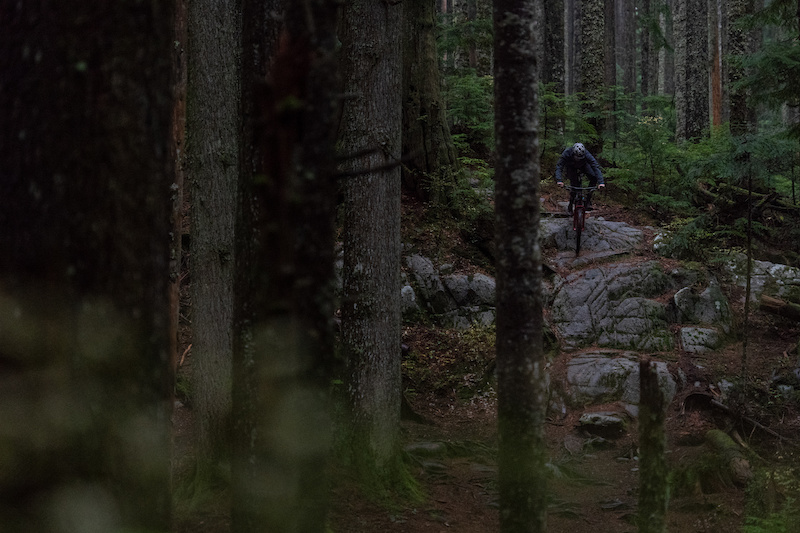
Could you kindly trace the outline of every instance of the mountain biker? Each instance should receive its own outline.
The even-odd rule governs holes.
[[[601,189],[605,187],[604,180],[601,169],[597,161],[581,142],[576,142],[573,146],[566,148],[562,153],[557,163],[555,175],[558,187],[564,187],[562,173],[564,169],[572,187],[581,187],[581,174],[585,174],[588,178],[590,187],[596,186]],[[567,209],[569,214],[572,214],[575,192],[571,190],[569,204]],[[592,210],[591,203],[591,190],[587,196],[587,210]]]

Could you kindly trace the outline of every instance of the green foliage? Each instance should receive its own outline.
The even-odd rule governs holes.
[[[556,161],[566,146],[578,141],[589,143],[597,140],[597,133],[588,121],[589,117],[582,112],[583,107],[589,107],[588,102],[582,99],[580,95],[565,96],[561,88],[558,84],[539,85],[539,121],[540,135],[539,139],[542,156],[542,170],[543,176],[554,172]]]
[[[800,530],[800,509],[797,505],[800,491],[796,469],[792,467],[779,466],[759,469],[755,472],[754,479],[748,484],[745,522],[742,529],[743,533],[788,533]]]
[[[494,149],[494,141],[493,78],[489,76],[480,76],[475,69],[466,69],[446,77],[443,95],[456,147],[461,154],[467,151],[474,153],[487,153]]]
[[[708,260],[711,249],[714,244],[714,233],[707,228],[710,222],[707,216],[702,215],[692,218],[676,219],[665,227],[668,236],[659,251],[667,256],[685,260],[704,261]]]

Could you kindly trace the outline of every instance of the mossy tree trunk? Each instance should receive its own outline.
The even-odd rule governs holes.
[[[669,500],[668,469],[666,462],[666,438],[664,427],[666,408],[664,397],[659,385],[658,375],[655,365],[649,357],[642,357],[640,361],[639,447],[640,461],[638,519],[639,533],[666,533],[666,514]]]
[[[6,531],[63,531],[66,523],[72,531],[166,531],[170,528],[169,421],[173,383],[169,359],[169,303],[168,299],[170,187],[174,178],[170,145],[171,89],[170,78],[174,31],[171,2],[66,0],[54,3],[2,1],[3,30],[0,34],[0,169],[0,336],[2,459],[0,470],[0,528]]]
[[[536,0],[499,0],[494,3],[495,74],[495,127],[497,147],[496,186],[495,190],[497,257],[497,347],[499,455],[500,529],[503,533],[545,532],[548,499],[545,463],[547,453],[544,437],[544,424],[546,393],[546,374],[542,338],[541,253],[538,242],[540,174],[538,148],[537,66],[535,20]]]
[[[447,120],[445,107],[441,94],[441,82],[436,42],[436,0],[416,0],[405,4],[404,11],[403,52],[402,149],[405,159],[402,171],[402,182],[405,189],[421,201],[442,201],[442,193],[452,188],[458,163]]]

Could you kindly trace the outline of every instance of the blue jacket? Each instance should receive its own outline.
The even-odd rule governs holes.
[[[562,173],[566,167],[567,175],[571,180],[573,175],[577,175],[579,171],[587,175],[589,179],[596,178],[598,184],[604,184],[604,180],[600,166],[592,154],[587,151],[585,157],[577,162],[573,156],[573,147],[568,147],[562,153],[557,163],[555,175],[556,182],[563,182]]]

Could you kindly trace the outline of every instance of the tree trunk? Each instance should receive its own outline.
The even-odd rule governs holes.
[[[578,0],[564,0],[564,30],[565,50],[564,54],[565,72],[565,95],[573,95],[578,89],[580,77],[578,70],[578,66],[580,55],[580,28],[581,20]]]
[[[171,147],[175,163],[174,183],[171,187],[172,199],[170,249],[170,286],[169,290],[170,312],[170,364],[173,374],[177,371],[178,363],[179,333],[181,304],[180,297],[183,251],[182,241],[184,220],[186,214],[184,193],[185,173],[183,166],[185,142],[186,100],[187,70],[186,65],[186,49],[188,36],[187,5],[189,0],[178,0],[175,4],[174,46],[172,59],[173,100]]]
[[[331,439],[329,390],[334,355],[333,336],[333,270],[335,190],[333,153],[340,87],[337,79],[336,2],[329,0],[265,3],[247,0],[244,5],[244,113],[255,118],[245,125],[243,198],[250,198],[237,213],[237,262],[233,388],[234,437],[232,530],[237,533],[286,531],[325,532],[327,486],[325,472]],[[275,45],[277,16],[283,12],[284,27]],[[262,75],[271,56],[266,84]]]
[[[435,0],[419,0],[405,4],[403,42],[403,144],[402,151],[406,158],[402,173],[403,187],[420,200],[437,202],[444,191],[452,188],[457,160],[446,116],[446,110],[441,95],[441,83],[436,46],[436,33]]]
[[[546,374],[542,338],[541,251],[538,245],[540,172],[538,160],[537,63],[534,28],[535,0],[496,0],[494,6],[495,74],[495,128],[497,143],[496,187],[495,191],[497,239],[497,347],[499,455],[500,529],[503,533],[545,532],[548,500],[544,430],[546,394]]]
[[[707,1],[675,0],[675,18],[674,22],[675,36],[676,79],[675,100],[677,128],[676,137],[679,141],[699,138],[709,128],[709,72],[708,49],[708,22]]]
[[[227,455],[231,401],[231,375],[233,332],[233,287],[235,258],[234,243],[234,225],[238,191],[241,121],[240,115],[241,41],[241,0],[194,0],[189,4],[187,111],[187,174],[191,182],[191,252],[190,256],[192,345],[192,396],[197,424],[198,464],[215,463]]]
[[[639,14],[641,62],[641,94],[643,98],[657,94],[657,80],[658,58],[654,40],[653,31],[655,15],[653,8],[653,0],[639,0]]]
[[[617,128],[616,113],[618,104],[616,87],[617,83],[617,56],[615,22],[616,18],[615,7],[615,2],[605,2],[604,21],[605,19],[604,70],[604,84],[607,96],[605,102],[605,106],[606,122],[604,135],[613,139],[613,146],[616,147],[616,136]],[[614,160],[613,152],[609,159]]]
[[[636,63],[636,20],[634,0],[617,0],[615,3],[617,7],[615,24],[617,29],[616,34],[617,61],[621,70],[621,86],[626,95],[630,98],[627,111],[632,114],[635,110],[635,101],[637,80]]]
[[[581,47],[579,67],[580,71],[580,79],[579,92],[584,93],[584,111],[587,121],[594,129],[592,137],[583,141],[592,153],[597,154],[602,151],[604,124],[603,118],[593,113],[598,109],[602,109],[605,96],[604,78],[605,74],[604,63],[605,56],[604,47],[605,39],[604,4],[603,0],[581,0]]]
[[[664,428],[666,413],[666,407],[662,391],[659,386],[658,374],[654,364],[649,357],[642,357],[640,361],[640,401],[639,424],[639,447],[640,459],[638,521],[640,533],[666,533],[666,516],[668,505],[668,467],[666,461],[666,438]]]
[[[744,19],[754,13],[754,0],[728,0],[729,19],[728,28],[728,37],[730,53],[735,58],[728,67],[728,85],[730,89],[730,117],[731,133],[736,136],[754,132],[756,127],[756,117],[755,108],[751,105],[749,91],[743,88],[736,88],[735,84],[741,80],[745,74],[739,60],[754,53],[756,48],[756,42],[754,30],[744,30],[737,25]]]
[[[3,118],[0,139],[0,273],[2,326],[0,408],[3,473],[0,477],[0,522],[3,530],[32,532],[71,531],[166,531],[170,528],[169,419],[173,381],[169,361],[169,189],[174,179],[170,145],[171,89],[170,78],[174,33],[171,2],[65,0],[61,2],[2,2],[4,25],[0,38],[0,114]]]
[[[342,344],[348,366],[350,425],[353,458],[363,475],[389,479],[398,465],[400,398],[401,391],[400,350],[401,317],[399,304],[400,270],[400,176],[399,159],[401,146],[402,66],[401,36],[402,4],[371,0],[355,0],[345,6],[341,31],[345,93],[353,96],[345,102],[340,135],[340,147],[344,154],[360,154],[350,158],[341,170],[351,176],[344,178],[343,234],[344,268],[342,315]]]
[[[541,35],[540,73],[541,83],[545,85],[554,84],[558,93],[563,92],[565,72],[564,61],[564,47],[565,43],[564,28],[565,0],[541,0],[542,8],[542,17],[539,23],[543,31],[538,35]]]
[[[659,69],[658,92],[663,95],[674,95],[676,74],[675,69],[675,51],[674,26],[675,0],[666,0],[666,8],[661,11],[659,15],[659,24],[661,31],[665,38],[665,45],[659,50]]]
[[[721,0],[709,0],[709,27],[710,31],[709,46],[711,51],[711,121],[713,126],[721,126],[723,122],[723,86],[722,82],[723,76],[723,36],[722,21]]]

